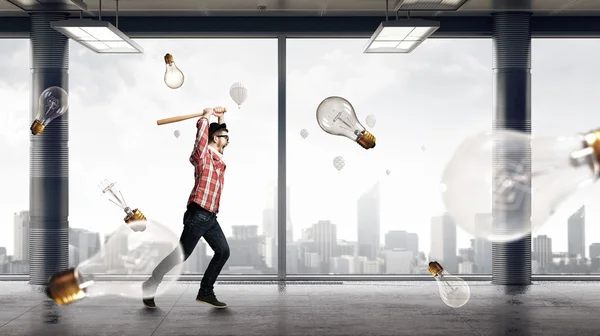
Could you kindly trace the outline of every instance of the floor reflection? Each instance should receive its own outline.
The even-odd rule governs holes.
[[[504,286],[503,291],[505,295],[504,299],[495,306],[494,313],[495,317],[491,330],[493,330],[493,335],[531,335],[534,331],[532,329],[529,311],[529,307],[524,305],[524,301],[530,290],[530,286]]]
[[[58,324],[60,321],[60,307],[52,300],[45,300],[42,304],[42,320],[43,320],[45,324]]]

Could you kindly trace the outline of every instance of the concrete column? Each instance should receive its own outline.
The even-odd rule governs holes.
[[[508,12],[493,13],[493,61],[495,92],[494,107],[495,112],[494,121],[494,129],[511,129],[531,133],[531,46],[530,13]],[[531,233],[515,241],[493,243],[492,283],[502,285],[527,285],[531,283]],[[530,232],[531,224],[531,196],[529,192],[521,192],[522,199],[516,204],[510,207],[497,206],[495,198],[493,209],[493,228],[495,233],[509,235],[513,232]],[[525,173],[531,171],[531,147],[511,148],[497,144],[494,150],[493,172],[495,180],[501,170],[513,170],[516,165],[523,167]]]
[[[34,285],[45,285],[53,274],[68,268],[68,169],[69,165],[68,146],[68,126],[69,110],[64,115],[50,122],[39,136],[30,135],[30,283]],[[38,100],[41,93],[50,86],[59,86],[68,92],[68,38],[50,27],[50,22],[67,19],[68,13],[55,13],[39,12],[30,14],[31,24],[30,36],[31,64],[31,123],[38,113]]]

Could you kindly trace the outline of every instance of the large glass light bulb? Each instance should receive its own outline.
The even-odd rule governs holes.
[[[448,213],[463,230],[470,234],[497,242],[504,242],[518,239],[542,227],[562,202],[576,191],[594,182],[599,175],[600,130],[578,135],[553,137],[545,136],[541,137],[511,130],[495,130],[474,135],[461,143],[446,166],[442,174],[441,193]],[[492,208],[510,213],[530,206],[524,202],[531,194],[531,225],[523,222],[523,217],[506,215],[494,217],[493,222],[475,220],[476,214],[492,214]]]
[[[458,277],[453,276],[443,269],[443,268],[437,261],[431,261],[428,266],[429,271],[437,282],[441,300],[447,305],[453,308],[460,308],[468,302],[470,298],[470,288],[464,280]]]
[[[110,281],[97,282],[95,276],[99,274],[121,275],[127,278],[135,279],[142,275],[148,277],[156,266],[166,257],[174,251],[178,263],[172,270],[168,272],[158,289],[156,296],[160,296],[170,288],[177,280],[181,273],[184,259],[183,251],[179,242],[179,237],[172,231],[158,222],[151,221],[137,221],[128,225],[122,224],[110,237],[99,252],[89,259],[84,261],[76,267],[56,274],[50,278],[46,291],[47,295],[61,305],[69,304],[85,297],[95,297],[109,295],[114,295],[141,299],[143,295],[141,282],[127,281],[122,282]],[[131,230],[129,226],[144,226],[145,231]]]
[[[164,81],[167,86],[172,89],[176,89],[182,86],[184,79],[184,75],[180,69],[176,66],[172,54],[165,54],[164,58],[166,65],[166,69],[164,77]]]
[[[68,95],[66,91],[57,86],[52,86],[42,92],[38,100],[38,112],[35,119],[30,128],[33,135],[38,135],[42,133],[44,129],[50,122],[66,113],[68,109]]]
[[[129,224],[135,221],[146,220],[146,218],[143,214],[139,209],[132,209],[127,205],[125,200],[122,194],[115,186],[117,182],[112,182],[106,179],[99,184],[99,188],[102,190],[102,194],[108,197],[109,201],[123,209],[126,214],[124,221]],[[132,229],[136,229],[143,230],[143,226],[137,225],[132,227]]]
[[[368,149],[375,147],[375,136],[366,130],[364,126],[358,121],[354,108],[349,101],[341,97],[336,96],[332,96],[323,100],[319,105],[316,112],[316,116],[319,126],[326,132],[333,135],[342,136],[346,137],[360,144],[363,148]]]

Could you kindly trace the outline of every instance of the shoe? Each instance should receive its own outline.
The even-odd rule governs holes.
[[[149,283],[149,280],[142,284],[142,288],[143,296],[142,301],[144,305],[148,308],[152,309],[156,308],[156,305],[153,296],[156,290],[157,286],[153,284]]]
[[[142,301],[145,307],[150,309],[154,309],[156,308],[156,304],[155,303],[154,298],[144,298]]]
[[[224,303],[219,301],[216,297],[214,293],[215,292],[204,293],[206,292],[199,291],[198,295],[197,296],[196,301],[210,305],[216,308],[225,308],[228,306]]]

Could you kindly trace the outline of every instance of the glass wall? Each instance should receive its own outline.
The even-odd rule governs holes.
[[[428,274],[426,267],[428,260],[439,260],[449,272],[454,274],[491,273],[491,243],[473,239],[454,224],[453,219],[445,215],[439,192],[439,186],[442,169],[458,144],[469,135],[491,129],[493,112],[492,43],[490,39],[429,39],[409,55],[365,54],[361,51],[367,39],[287,39],[287,130],[288,226],[294,234],[288,234],[287,255],[287,274]],[[315,116],[317,106],[327,96],[342,96],[351,102],[361,123],[377,137],[377,146],[367,151],[347,138],[326,134],[317,123]]]
[[[440,260],[452,274],[491,273],[491,243],[467,235],[445,215],[438,191],[441,169],[458,143],[469,135],[492,127],[492,48],[490,39],[431,39],[408,55],[362,54],[364,39],[287,39],[287,209],[287,274],[424,274],[427,260]],[[71,42],[70,75],[70,257],[72,266],[94,254],[122,221],[124,212],[101,195],[98,183],[105,178],[115,181],[129,204],[180,233],[182,216],[193,181],[193,171],[188,159],[195,137],[195,119],[157,127],[156,119],[198,112],[205,106],[224,105],[230,109],[225,118],[232,138],[225,157],[228,169],[219,218],[233,251],[223,274],[274,274],[277,270],[277,140],[277,41],[273,39],[185,39],[181,40],[139,40],[146,52],[140,55],[99,55]],[[5,234],[0,237],[0,273],[28,274],[28,203],[29,107],[29,61],[29,41],[25,39],[0,39],[0,46],[11,53],[0,66],[0,95],[8,106],[0,116],[0,150],[7,158],[0,166],[5,191],[0,202],[0,216]],[[586,131],[599,126],[593,119],[598,88],[595,76],[600,66],[595,60],[595,39],[533,39],[532,116],[533,134],[558,136]],[[532,236],[533,274],[600,274],[600,241],[594,241],[594,206],[599,186],[593,186],[574,195],[558,209],[547,224]],[[318,126],[314,111],[323,98],[334,95],[345,97],[353,104],[360,122],[377,137],[377,147],[368,151],[346,138],[328,135]],[[182,88],[171,90],[163,83],[165,53],[171,53],[186,76]],[[184,268],[186,273],[202,273],[212,252],[203,240]],[[231,83],[242,81],[251,89],[249,97],[239,110],[228,95]],[[338,171],[333,162],[338,156],[345,165]]]
[[[29,39],[0,39],[0,50],[4,50],[5,58],[0,64],[0,100],[2,104],[2,110],[0,114],[0,152],[2,156],[0,167],[0,181],[3,191],[0,195],[0,228],[3,233],[0,237],[0,274],[29,274],[29,168],[30,100],[30,70],[29,61],[23,61],[29,59]]]
[[[573,135],[600,127],[597,98],[600,93],[598,78],[600,67],[597,57],[600,47],[598,39],[534,39],[532,43],[532,133],[538,136],[556,136]],[[600,272],[600,227],[594,224],[600,219],[597,205],[600,200],[600,187],[596,185],[580,190],[562,204],[547,223],[537,232],[532,234],[532,274],[587,274]],[[534,151],[544,149],[532,145]],[[532,156],[544,154],[535,151]],[[543,192],[543,185],[536,188]],[[531,199],[536,202],[535,192]]]
[[[195,140],[197,118],[161,126],[155,124],[158,119],[201,112],[204,107],[227,106],[225,121],[229,129],[230,143],[224,154],[227,170],[218,219],[230,243],[231,256],[222,274],[272,274],[277,272],[275,240],[276,235],[277,139],[277,39],[213,39],[147,40],[138,40],[145,53],[133,55],[96,54],[76,43],[71,43],[70,72],[70,148],[71,152],[70,193],[70,264],[77,264],[95,253],[110,233],[123,223],[125,212],[101,195],[98,183],[104,179],[114,180],[129,206],[140,209],[146,216],[168,226],[179,236],[187,201],[194,184],[194,172],[189,160]],[[203,273],[213,252],[202,239],[184,268],[186,273]],[[163,59],[166,53],[172,54],[176,64],[185,74],[185,83],[178,89],[171,89],[164,84],[165,63]],[[230,86],[237,81],[245,83],[250,95],[240,109],[230,97]],[[20,205],[15,204],[6,208],[1,204],[5,218],[18,210]],[[27,104],[28,98],[24,97],[21,104]]]

